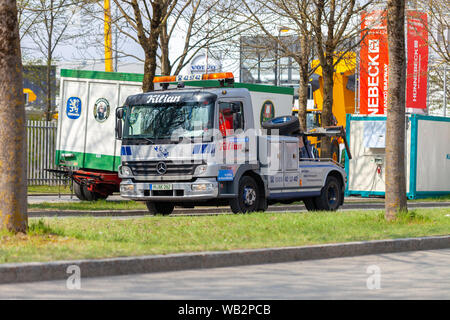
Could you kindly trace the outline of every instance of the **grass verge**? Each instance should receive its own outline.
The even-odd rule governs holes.
[[[87,211],[110,210],[148,210],[144,202],[131,201],[127,200],[110,201],[104,200],[99,200],[97,201],[88,201],[66,202],[57,202],[53,203],[49,202],[45,202],[32,204],[28,204],[28,209],[61,210],[74,210]]]
[[[416,209],[400,215],[397,220],[390,222],[385,221],[383,211],[360,211],[300,213],[257,213],[245,215],[204,216],[188,217],[148,217],[128,219],[96,218],[91,217],[30,219],[29,233],[14,235],[0,230],[0,263],[101,258],[220,250],[247,249],[274,247],[298,246],[342,242],[427,236],[450,234],[450,209]]]
[[[43,194],[41,193],[48,194],[60,194],[58,193],[65,194],[70,194],[71,192],[69,185],[54,186],[46,185],[39,185],[35,186],[28,186],[28,194]]]

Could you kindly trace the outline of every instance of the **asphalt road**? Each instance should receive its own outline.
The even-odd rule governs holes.
[[[147,210],[136,210],[120,212],[107,210],[99,211],[87,211],[83,213],[67,210],[63,212],[56,209],[48,211],[34,209],[29,211],[29,217],[64,216],[82,216],[83,214],[99,216],[121,216],[119,217],[146,215]],[[383,199],[371,198],[358,198],[352,197],[346,199],[344,204],[339,210],[361,210],[384,209],[384,204]],[[232,214],[228,206],[218,207],[203,207],[199,206],[191,209],[187,208],[182,208],[176,207],[171,216],[184,215],[201,215]],[[28,196],[28,203],[57,202],[77,202],[79,201],[74,195],[72,198],[68,195],[63,195],[59,198],[57,194],[50,196]],[[408,201],[408,208],[450,208],[450,201]],[[302,204],[282,205],[278,204],[277,205],[269,206],[268,211],[273,212],[297,212],[306,211],[306,207]],[[107,199],[110,201],[124,200],[120,196],[115,195]]]
[[[185,271],[83,279],[81,274],[81,289],[68,289],[66,280],[56,281],[0,285],[0,299],[181,299],[224,299],[228,300],[241,299],[356,299],[450,299],[450,249],[442,250],[422,251],[319,260],[285,263]]]

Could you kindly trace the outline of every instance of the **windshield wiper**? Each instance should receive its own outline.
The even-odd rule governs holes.
[[[144,137],[140,137],[136,139],[141,139],[146,141],[150,143],[150,144],[154,144],[154,141],[152,139]]]

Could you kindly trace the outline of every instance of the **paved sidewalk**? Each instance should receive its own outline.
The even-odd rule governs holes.
[[[68,290],[66,284],[66,280],[16,284],[0,285],[0,299],[450,299],[450,248],[441,250],[421,251],[320,260],[260,265],[158,273],[83,279],[81,269],[81,290]],[[377,283],[374,271],[379,270],[380,289],[375,289]],[[367,287],[367,282],[373,289]]]

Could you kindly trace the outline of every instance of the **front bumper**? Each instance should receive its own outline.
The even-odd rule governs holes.
[[[198,179],[194,182],[173,182],[169,181],[153,182],[139,182],[133,183],[129,180],[123,180],[120,187],[120,192],[121,196],[128,199],[146,201],[167,201],[186,202],[200,200],[208,200],[217,198],[219,193],[218,190],[218,181],[214,178],[201,178],[203,179]],[[166,184],[171,185],[171,190],[155,190],[155,187],[162,184]]]

